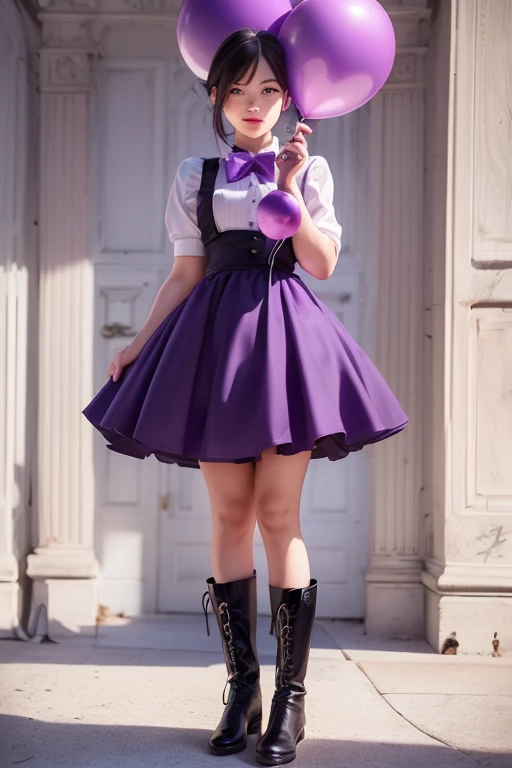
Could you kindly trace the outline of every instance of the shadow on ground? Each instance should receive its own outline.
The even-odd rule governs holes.
[[[229,765],[258,765],[253,756],[257,736],[250,737],[247,749],[242,753],[224,758],[212,757],[207,750],[207,742],[210,732],[203,729],[188,729],[141,726],[121,726],[74,724],[58,724],[15,716],[3,716],[0,721],[0,742],[3,746],[0,761],[1,768],[18,765],[34,768],[57,768],[62,765],[71,768],[179,768],[221,767],[229,758]],[[402,768],[461,768],[479,765],[490,765],[494,768],[510,768],[512,756],[481,753],[470,756],[439,743],[427,746],[375,742],[316,739],[310,735],[298,748],[298,756],[293,765],[297,768]]]

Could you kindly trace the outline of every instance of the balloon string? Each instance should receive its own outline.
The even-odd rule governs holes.
[[[268,263],[270,264],[269,277],[269,300],[270,298],[270,294],[272,283],[271,284],[272,273],[275,257],[279,249],[282,245],[284,243],[284,239],[279,240],[275,243],[269,256]]]

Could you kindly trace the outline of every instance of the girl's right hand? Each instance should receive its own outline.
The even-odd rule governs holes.
[[[113,377],[113,381],[116,382],[121,375],[123,368],[133,362],[138,356],[139,352],[133,350],[129,344],[128,346],[116,352],[107,370],[107,375]]]

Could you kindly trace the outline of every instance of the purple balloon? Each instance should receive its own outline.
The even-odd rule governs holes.
[[[293,195],[281,190],[274,190],[263,197],[257,208],[257,220],[258,226],[263,233],[268,237],[275,240],[284,239],[293,236],[299,228],[301,223],[301,210],[299,204]]]
[[[294,8],[282,25],[279,37],[286,51],[290,93],[303,118],[317,119],[341,116],[360,107],[378,92],[388,77],[393,65],[396,47],[394,32],[389,16],[377,0],[304,0]]]
[[[250,27],[256,31],[265,30],[281,16],[290,11],[290,0],[217,0],[184,0],[178,17],[177,30],[178,44],[182,55],[186,63],[199,78],[206,80],[213,57],[220,44],[233,32],[244,27]]]
[[[275,21],[268,27],[268,31],[276,37],[278,37],[283,24],[286,19],[290,14],[291,10],[283,14]]]

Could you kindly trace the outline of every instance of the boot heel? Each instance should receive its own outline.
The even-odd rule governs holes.
[[[297,744],[301,742],[305,737],[305,729],[302,729],[302,730],[297,739]]]
[[[248,724],[247,733],[249,735],[257,734],[261,731],[262,717],[261,715],[254,719]]]

